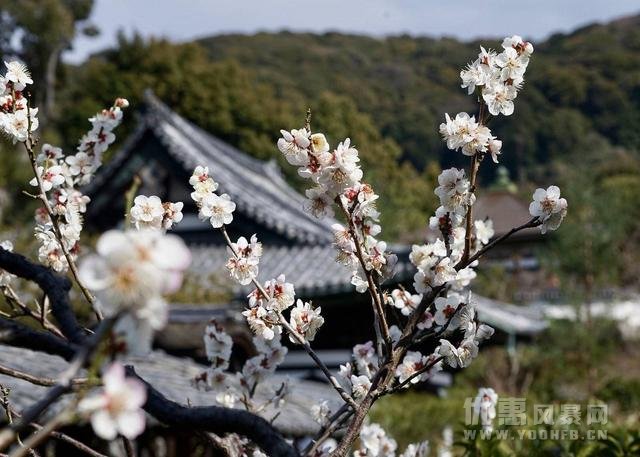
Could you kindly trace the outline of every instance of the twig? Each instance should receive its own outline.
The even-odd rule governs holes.
[[[0,365],[0,374],[6,375],[15,378],[24,380],[32,384],[36,385],[49,387],[54,386],[59,382],[54,379],[45,377],[38,377],[28,373],[15,369]],[[84,385],[90,381],[86,378],[75,378],[71,379],[71,386]]]
[[[81,442],[61,432],[53,431],[50,436],[55,439],[65,442],[73,446],[79,450],[93,457],[106,457],[105,455],[98,452]],[[36,430],[40,430],[44,427],[34,422],[33,422],[28,425],[32,428]],[[19,413],[9,405],[8,406],[12,415],[15,417],[20,417]]]
[[[387,351],[390,352],[392,343],[381,297],[376,279],[373,272],[367,269],[362,247],[357,233],[357,229],[349,211],[345,206],[339,196],[334,201],[339,205],[348,221],[349,229],[350,234],[354,242],[356,250],[356,255],[367,279],[368,287],[374,306],[374,311],[378,316],[378,322]]]
[[[1,288],[4,296],[9,304],[18,308],[23,312],[26,317],[29,317],[39,322],[42,327],[61,338],[65,338],[62,332],[52,323],[46,318],[45,309],[44,304],[41,308],[41,313],[38,313],[30,308],[20,300],[20,298],[10,285],[6,285]]]
[[[126,436],[121,436],[121,440],[123,444],[125,451],[127,457],[135,457],[136,454],[135,451],[134,445],[131,440],[125,437]]]
[[[302,452],[303,456],[309,455],[311,456],[315,454],[319,446],[328,438],[347,420],[351,417],[353,410],[348,409],[347,405],[343,405],[340,409],[329,418],[326,425],[322,427],[320,431],[316,436]]]
[[[24,446],[17,449],[8,456],[10,457],[23,457],[27,454],[28,450],[35,448],[51,436],[54,431],[63,425],[68,421],[68,411],[63,411],[63,413],[57,415],[51,420],[44,425],[33,434],[24,442]]]
[[[542,222],[536,217],[535,217],[520,226],[513,228],[508,232],[490,242],[472,256],[465,261],[461,260],[459,264],[454,267],[458,270],[464,268],[480,258],[488,251],[514,234],[522,230],[539,226]]]

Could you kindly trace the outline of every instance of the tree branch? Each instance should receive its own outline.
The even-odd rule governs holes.
[[[18,322],[4,318],[0,318],[0,342],[13,346],[60,356],[68,361],[72,359],[78,349],[77,345],[68,342],[55,336],[51,333],[38,331]]]
[[[196,430],[202,430],[221,435],[228,433],[236,433],[246,437],[255,443],[269,456],[298,457],[297,451],[285,441],[279,431],[263,418],[246,411],[215,406],[187,407],[179,404],[168,399],[143,379],[138,376],[132,366],[126,366],[127,376],[137,378],[147,386],[147,400],[143,407],[148,413],[166,425],[177,429]]]
[[[71,342],[79,344],[85,340],[85,334],[78,322],[72,310],[69,300],[68,293],[71,287],[70,281],[66,278],[58,275],[48,268],[32,262],[23,256],[0,248],[0,268],[21,278],[35,282],[49,298],[52,313],[59,325],[62,332]]]

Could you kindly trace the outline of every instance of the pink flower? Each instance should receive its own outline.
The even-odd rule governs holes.
[[[113,363],[105,371],[102,377],[104,384],[103,392],[86,397],[81,401],[78,407],[81,413],[89,413],[92,426],[95,434],[106,440],[113,440],[119,434],[131,439],[135,438],[142,433],[145,427],[145,414],[141,408],[145,403],[147,396],[144,384],[136,379],[126,379],[124,368],[120,363]]]

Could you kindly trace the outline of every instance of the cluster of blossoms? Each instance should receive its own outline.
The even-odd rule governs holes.
[[[342,386],[346,391],[350,391],[356,399],[364,397],[371,386],[371,378],[378,368],[379,364],[379,360],[372,340],[363,344],[359,344],[353,347],[352,357],[352,361],[339,366],[338,377]]]
[[[38,109],[30,106],[27,99],[23,94],[27,85],[34,84],[27,67],[23,64],[16,61],[4,62],[7,70],[6,73],[0,77],[0,130],[8,136],[14,143],[26,141],[30,133],[34,132],[38,127],[39,123],[37,117]]]
[[[257,236],[253,234],[248,242],[245,237],[240,237],[237,242],[230,244],[231,256],[226,265],[226,267],[232,278],[242,285],[249,285],[258,275],[260,257],[262,256],[262,244],[257,240]]]
[[[465,219],[468,209],[475,201],[475,197],[470,188],[470,184],[463,170],[452,168],[443,171],[438,178],[439,185],[434,191],[439,198],[441,206],[436,210],[436,214],[430,220],[430,228],[441,233],[442,237],[430,243],[412,246],[410,260],[417,269],[414,279],[414,287],[417,292],[422,294],[430,291],[434,288],[447,284],[454,290],[460,290],[467,286],[476,275],[473,269],[474,264],[459,270],[455,268],[462,258],[465,252],[466,229],[464,225]],[[468,254],[472,254],[487,244],[493,235],[492,221],[475,221],[472,227],[472,237],[474,241]]]
[[[243,312],[252,331],[264,340],[272,340],[282,332],[283,312],[292,307],[288,324],[290,341],[296,343],[313,340],[318,330],[324,322],[320,308],[315,308],[309,303],[296,298],[293,284],[286,282],[284,274],[259,286],[257,282],[259,262],[263,252],[262,245],[255,234],[248,240],[242,236],[235,242],[229,241],[230,258],[225,265],[231,276],[241,285],[247,285],[253,282],[258,286],[248,295],[249,308]],[[221,228],[232,221],[232,213],[235,209],[235,205],[227,194],[216,195],[218,184],[211,178],[207,167],[197,166],[189,181],[195,191],[190,195],[198,205],[200,218],[208,218],[214,228]]]
[[[106,440],[114,440],[119,434],[129,439],[134,439],[142,433],[145,427],[145,412],[141,409],[147,398],[146,388],[143,383],[136,379],[125,377],[125,371],[122,365],[116,362],[107,367],[102,375],[103,387],[100,391],[89,395],[80,401],[78,408],[80,415],[88,415],[94,431],[98,436]]]
[[[232,213],[235,211],[236,205],[231,200],[228,194],[219,195],[215,193],[219,185],[209,175],[209,167],[197,166],[189,181],[194,190],[191,194],[191,198],[196,202],[199,210],[199,217],[203,220],[209,220],[213,228],[220,228],[231,223],[233,219]]]
[[[396,375],[399,383],[408,386],[428,379],[443,368],[443,361],[452,367],[467,367],[477,355],[480,342],[491,337],[495,331],[489,325],[476,323],[476,313],[469,294],[465,297],[457,292],[449,292],[447,296],[436,297],[432,309],[425,311],[417,326],[418,330],[432,329],[440,334],[449,335],[458,332],[463,334],[462,342],[456,347],[449,340],[441,339],[440,344],[432,354],[424,355],[418,351],[408,351],[402,362],[396,369]],[[418,303],[423,298],[419,295],[411,295],[403,290],[397,289],[391,294],[397,297],[394,303]],[[411,309],[410,314],[414,308],[405,305],[404,310]]]
[[[173,225],[179,223],[183,218],[182,210],[184,205],[182,202],[162,202],[160,198],[156,196],[149,196],[139,195],[134,200],[134,205],[129,212],[131,220],[137,229],[144,229],[146,228],[160,230],[162,229],[167,230],[171,229]]]
[[[362,268],[369,272],[374,271],[382,277],[390,275],[398,258],[388,252],[386,243],[375,238],[381,231],[379,223],[380,214],[376,207],[378,196],[368,184],[361,182],[363,174],[357,149],[352,146],[349,138],[341,142],[332,152],[324,134],[320,133],[311,134],[306,128],[288,131],[281,130],[282,137],[277,142],[278,147],[290,165],[298,166],[298,175],[311,181],[314,186],[305,192],[308,199],[304,208],[316,217],[331,217],[333,213],[332,204],[336,203],[348,213],[353,230],[348,229],[338,224],[334,225],[335,245],[338,251],[338,261],[352,269],[352,281],[357,291],[364,293],[367,289],[367,282],[362,277]]]
[[[124,334],[127,349],[142,352],[150,348],[151,332],[165,326],[168,314],[168,306],[163,297],[178,290],[182,282],[183,273],[189,265],[191,259],[190,252],[179,237],[154,230],[127,231],[125,232],[113,230],[103,234],[97,242],[95,254],[85,257],[80,266],[80,278],[87,287],[96,293],[98,304],[106,317],[113,317],[124,313],[116,326],[116,332]]]
[[[257,354],[246,361],[240,371],[236,373],[228,372],[233,345],[232,339],[215,320],[211,320],[205,330],[204,340],[207,357],[211,364],[208,370],[202,373],[194,380],[196,387],[217,391],[216,401],[227,407],[234,407],[241,399],[246,408],[254,411],[263,409],[270,404],[277,404],[283,401],[288,391],[286,383],[275,390],[267,401],[261,405],[255,404],[254,397],[257,385],[264,379],[272,374],[287,354],[287,348],[281,345],[280,333],[269,340],[256,336],[253,341]]]
[[[480,388],[473,404],[474,412],[479,418],[483,429],[489,433],[493,431],[493,422],[496,416],[496,407],[498,400],[498,394],[491,388]]]
[[[289,338],[294,343],[299,343],[298,338],[308,341],[313,341],[318,330],[324,323],[324,319],[321,315],[321,307],[315,308],[309,303],[295,298],[295,290],[293,284],[286,282],[284,274],[279,277],[265,282],[263,287],[254,289],[248,296],[249,308],[243,312],[252,331],[261,337],[268,340],[281,333],[281,316],[283,311],[291,308],[289,323],[290,333]]]
[[[360,448],[354,451],[353,457],[396,457],[397,443],[393,438],[389,437],[383,428],[378,423],[372,423],[363,425],[360,435]],[[400,457],[426,457],[429,453],[430,449],[428,440],[414,444],[409,444],[405,451],[398,456]]]
[[[477,89],[480,95],[481,103],[486,106],[490,114],[496,116],[500,114],[507,116],[512,114],[514,110],[514,101],[524,82],[524,74],[528,65],[530,57],[533,52],[533,46],[518,36],[504,38],[502,45],[504,50],[499,54],[493,51],[488,51],[482,48],[478,58],[465,69],[461,71],[462,87],[467,88],[470,95]],[[498,156],[501,152],[502,142],[495,137],[487,126],[483,124],[483,120],[462,112],[452,118],[446,113],[445,122],[440,125],[440,132],[450,150],[460,150],[467,156],[490,154],[494,162],[498,163]]]
[[[60,233],[56,233],[54,224],[46,208],[41,208],[36,211],[36,238],[40,241],[39,260],[57,271],[65,271],[69,266],[65,251],[74,262],[78,253],[80,236],[82,229],[83,217],[90,199],[77,189],[89,183],[102,163],[102,156],[109,146],[116,139],[113,130],[121,123],[123,115],[122,109],[129,105],[125,99],[118,98],[111,108],[103,110],[88,120],[93,124],[91,130],[83,136],[75,154],[65,156],[61,149],[44,143],[40,152],[35,158],[37,176],[29,182],[46,194]]]
[[[533,51],[533,45],[523,40],[520,36],[514,35],[503,40],[502,45],[503,51],[499,54],[491,50],[487,51],[483,47],[476,60],[460,73],[462,81],[461,88],[467,88],[469,94],[473,94],[478,88],[484,102],[487,106],[490,113],[495,116],[500,114],[511,115],[515,109],[513,101],[516,97],[524,82],[524,75]]]

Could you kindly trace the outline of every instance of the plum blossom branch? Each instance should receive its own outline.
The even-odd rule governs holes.
[[[356,255],[365,274],[375,313],[377,322],[387,351],[390,351],[392,344],[389,332],[389,328],[381,298],[380,286],[374,276],[375,271],[367,268],[367,263],[365,260],[362,247],[352,215],[340,197],[336,197],[336,202],[343,212],[348,222],[350,235],[354,242]]]
[[[311,347],[308,341],[297,332],[287,321],[281,311],[277,311],[278,323],[285,328],[291,337],[295,339],[298,344],[300,344],[321,370],[334,389],[338,392],[342,399],[353,407],[358,407],[352,397],[346,393],[335,378],[331,373],[328,368]],[[223,235],[227,245],[236,259],[241,258],[230,238],[223,224],[219,229]],[[258,281],[254,276],[251,281],[263,297],[269,297],[270,295]]]

